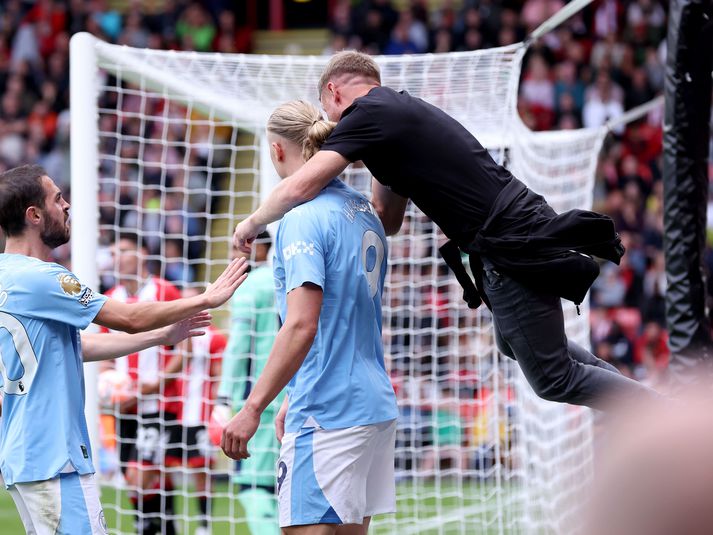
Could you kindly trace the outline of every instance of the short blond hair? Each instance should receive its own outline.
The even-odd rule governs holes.
[[[310,103],[300,100],[296,100],[282,104],[272,112],[267,123],[267,131],[280,136],[296,144],[301,148],[303,161],[307,161],[316,153],[329,136],[337,124],[323,119],[319,110]]]
[[[349,75],[362,76],[379,84],[381,84],[380,70],[375,60],[367,54],[351,50],[336,53],[331,59],[325,68],[320,78],[318,86],[318,96],[320,96],[328,82],[342,75]]]

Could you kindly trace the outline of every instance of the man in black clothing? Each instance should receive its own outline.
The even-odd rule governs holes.
[[[449,259],[455,247],[470,254],[478,289],[460,273],[469,306],[476,307],[482,298],[492,310],[499,349],[517,361],[535,392],[546,399],[601,408],[613,400],[638,394],[656,396],[650,389],[621,375],[616,369],[566,338],[560,297],[580,303],[599,271],[590,253],[618,263],[623,250],[610,218],[593,212],[578,210],[558,214],[541,198],[494,161],[476,139],[462,125],[441,110],[420,99],[381,86],[379,68],[370,56],[349,50],[335,55],[327,66],[319,82],[320,101],[329,119],[339,122],[319,152],[296,173],[281,181],[261,207],[235,229],[234,246],[247,252],[256,235],[295,206],[312,198],[335,176],[342,172],[349,163],[361,160],[372,173],[372,202],[389,235],[399,231],[409,197],[451,240]],[[457,271],[461,262],[449,261],[449,265]]]

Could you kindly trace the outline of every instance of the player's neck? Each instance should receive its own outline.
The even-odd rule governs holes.
[[[296,172],[303,166],[305,162],[300,158],[295,159],[292,161],[286,161],[284,168],[285,172],[286,172],[285,177],[291,176]]]
[[[380,85],[372,82],[358,82],[345,88],[343,97],[346,104],[345,109],[351,105],[352,105],[355,99],[362,97],[366,95],[374,88]]]
[[[21,236],[7,238],[4,252],[8,254],[18,254],[39,259],[47,262],[52,261],[51,253],[52,249],[45,245],[39,236],[26,233]]]

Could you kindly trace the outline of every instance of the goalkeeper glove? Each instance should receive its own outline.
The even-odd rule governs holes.
[[[224,403],[220,403],[215,405],[211,413],[208,425],[208,432],[210,441],[216,446],[220,446],[223,430],[232,417],[233,412],[230,406]]]

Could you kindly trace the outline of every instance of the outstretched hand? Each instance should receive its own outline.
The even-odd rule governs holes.
[[[212,316],[207,312],[201,312],[193,316],[163,328],[161,344],[170,346],[175,345],[190,337],[200,336],[205,334],[205,330],[211,323]]]
[[[250,217],[249,217],[237,225],[234,232],[233,239],[233,244],[236,249],[244,253],[249,254],[251,251],[252,244],[259,234],[266,230],[266,225],[255,225]]]
[[[241,258],[232,260],[220,276],[206,290],[204,295],[208,298],[208,308],[215,308],[221,305],[231,298],[236,289],[243,283],[247,276],[246,272],[248,267],[246,258]]]

